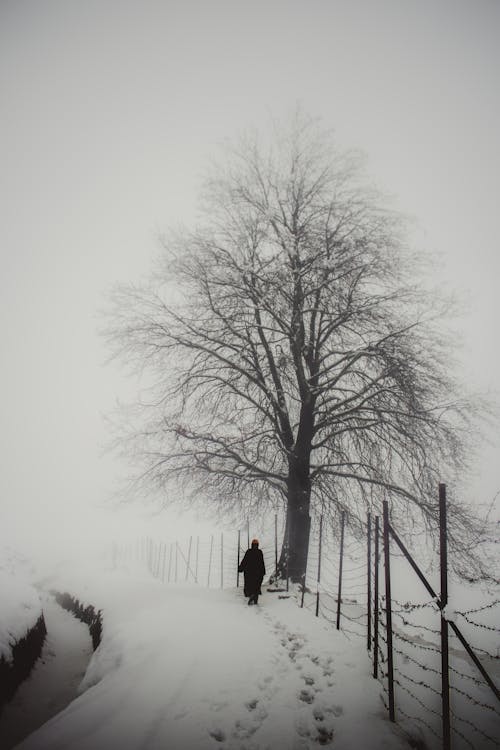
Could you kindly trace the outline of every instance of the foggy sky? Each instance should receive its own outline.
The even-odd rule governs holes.
[[[339,146],[367,152],[369,174],[419,226],[414,238],[426,249],[442,255],[441,285],[465,296],[469,314],[459,325],[464,332],[463,375],[470,386],[491,389],[498,387],[499,247],[497,227],[500,165],[499,4],[496,0],[365,0],[184,1],[152,0],[0,0],[0,187],[1,431],[0,505],[5,530],[27,519],[37,534],[58,519],[58,529],[70,527],[72,519],[97,513],[93,507],[108,498],[125,466],[101,452],[108,436],[100,414],[112,409],[115,398],[134,389],[116,367],[103,367],[107,354],[98,335],[99,313],[114,282],[141,280],[159,249],[158,235],[171,224],[193,219],[200,177],[219,144],[249,126],[267,127],[270,117],[282,117],[297,104],[335,130]],[[483,452],[469,498],[488,501],[500,487],[497,443]]]

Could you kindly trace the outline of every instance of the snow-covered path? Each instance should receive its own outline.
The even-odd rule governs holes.
[[[77,695],[77,689],[83,677],[92,653],[92,645],[87,627],[58,605],[50,595],[44,595],[42,599],[44,615],[47,628],[47,634],[42,653],[28,679],[20,685],[11,701],[4,707],[0,720],[0,746],[2,750],[7,750],[36,729],[70,703]]]
[[[376,682],[370,678],[368,661],[362,643],[352,642],[297,606],[296,601],[265,593],[258,607],[247,607],[240,590],[208,590],[195,587],[160,586],[154,581],[130,581],[116,582],[106,592],[103,642],[94,654],[82,686],[83,693],[64,710],[19,745],[19,750],[165,750],[214,750],[301,750],[326,745],[341,750],[396,750],[407,746],[396,728],[388,722]]]

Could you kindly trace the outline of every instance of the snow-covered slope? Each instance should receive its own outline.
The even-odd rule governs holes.
[[[0,569],[0,657],[10,662],[12,658],[12,647],[20,640],[26,636],[28,632],[36,623],[42,612],[41,602],[38,592],[26,581],[19,577],[15,577],[10,573]]]
[[[154,749],[197,750],[220,748],[227,750],[300,750],[330,744],[339,750],[367,748],[388,750],[408,746],[395,726],[390,724],[380,700],[378,684],[371,679],[364,649],[299,607],[293,599],[280,599],[278,594],[265,593],[258,607],[248,607],[240,590],[209,590],[194,586],[163,585],[149,578],[120,577],[115,573],[102,577],[93,592],[94,605],[104,608],[104,631],[102,643],[94,654],[81,687],[82,694],[64,710],[18,746],[20,750],[107,750],[118,747],[122,750]]]

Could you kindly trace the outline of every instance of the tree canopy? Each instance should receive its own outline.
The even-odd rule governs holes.
[[[324,133],[317,123],[301,115],[266,141],[254,133],[228,148],[223,159],[204,182],[200,225],[169,234],[150,284],[118,289],[110,335],[115,351],[153,376],[152,400],[141,409],[140,426],[135,425],[128,435],[147,482],[158,487],[177,478],[217,505],[254,512],[266,505],[286,507],[292,578],[298,579],[304,570],[311,510],[317,508],[334,518],[345,509],[352,524],[363,525],[366,514],[386,494],[394,517],[406,528],[415,521],[435,527],[438,512],[437,485],[465,469],[468,432],[477,407],[461,394],[449,366],[449,345],[439,326],[446,301],[430,294],[419,280],[420,259],[406,247],[404,223],[366,182],[358,156],[338,152],[329,133]],[[454,500],[451,535],[462,544],[473,522],[469,509]]]

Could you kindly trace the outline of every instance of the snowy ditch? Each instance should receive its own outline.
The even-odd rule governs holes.
[[[12,646],[12,664],[9,669],[18,677],[15,683],[3,683],[11,686],[0,715],[0,734],[2,750],[9,750],[72,702],[78,695],[78,689],[89,663],[93,651],[99,645],[102,626],[101,614],[90,605],[86,606],[67,593],[50,592],[36,595],[39,606],[44,609],[33,629]],[[10,618],[15,620],[16,608],[10,607]],[[19,609],[25,609],[21,601]]]
[[[46,627],[39,595],[33,586],[24,581],[17,581],[8,573],[0,570],[0,589],[2,593],[2,615],[0,619],[0,716],[4,706],[13,696],[17,688],[29,674],[41,652],[46,633]]]

